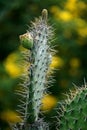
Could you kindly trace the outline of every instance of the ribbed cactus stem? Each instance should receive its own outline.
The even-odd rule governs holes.
[[[47,86],[46,88],[47,79],[47,75],[51,61],[51,57],[50,41],[52,37],[52,33],[51,28],[47,23],[47,19],[48,13],[46,9],[43,9],[42,13],[42,17],[39,17],[41,18],[35,20],[35,22],[32,22],[32,24],[29,31],[28,30],[26,34],[20,35],[20,38],[22,46],[28,50],[26,54],[27,58],[27,64],[29,61],[29,65],[28,68],[23,77],[23,83],[19,86],[21,86],[21,90],[17,90],[18,94],[21,95],[22,98],[20,100],[21,102],[19,106],[19,112],[23,117],[23,122],[18,124],[20,125],[16,127],[19,127],[19,130],[29,130],[29,128],[34,130],[47,130],[48,128],[45,124],[40,118],[39,120],[39,115],[43,97],[46,92]],[[29,127],[32,126],[31,128]],[[34,125],[35,124],[37,125]]]
[[[30,81],[31,81],[30,86],[30,93],[29,93],[31,101],[30,104],[31,107],[28,108],[30,108],[29,111],[33,112],[31,116],[33,118],[34,116],[34,119],[32,120],[37,121],[38,119],[38,117],[40,109],[41,104],[41,100],[43,96],[43,94],[46,88],[45,83],[46,85],[46,79],[47,71],[49,67],[50,59],[49,48],[48,41],[49,33],[49,29],[47,25],[47,12],[48,11],[44,10],[42,12],[42,18],[38,21],[36,23],[33,27],[31,33],[31,34],[33,38],[33,47],[31,51],[32,55],[31,53],[32,60],[31,58],[31,65],[30,72],[31,70]]]

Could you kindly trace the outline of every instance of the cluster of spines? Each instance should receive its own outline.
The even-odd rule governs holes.
[[[58,113],[57,116],[57,126],[58,130],[66,130],[64,129],[69,130],[86,130],[87,128],[87,87],[85,84],[85,87],[77,88],[73,91],[71,91],[69,95],[67,93],[68,97],[65,101],[64,101],[60,103],[59,104],[57,112]]]
[[[41,100],[43,96],[46,92],[45,90],[47,89],[46,87],[46,83],[47,79],[46,79],[48,68],[49,70],[50,58],[50,54],[51,56],[48,42],[49,40],[50,34],[50,30],[48,25],[47,24],[47,10],[43,10],[42,13],[42,17],[39,18],[41,19],[36,20],[35,23],[32,23],[33,27],[32,25],[31,31],[31,35],[33,38],[33,48],[31,50],[31,66],[32,64],[31,70],[32,76],[31,74],[30,81],[31,81],[30,88],[30,100],[31,98],[30,106],[32,106],[28,108],[30,108],[29,111],[33,111],[33,113],[31,113],[31,118],[34,118],[35,121],[37,121],[39,117],[38,118],[39,114],[41,105]]]
[[[39,17],[41,18],[35,20],[35,22],[32,22],[32,24],[29,32],[28,30],[26,34],[20,36],[20,39],[23,47],[28,49],[27,50],[25,53],[25,57],[26,61],[25,63],[29,64],[27,67],[25,74],[23,74],[22,81],[19,88],[16,92],[19,96],[21,96],[19,100],[20,100],[20,104],[18,105],[19,109],[18,112],[20,113],[23,120],[22,122],[15,125],[14,126],[14,130],[17,128],[19,129],[17,130],[23,130],[27,129],[27,125],[28,127],[32,126],[31,129],[32,130],[32,128],[36,130],[47,130],[48,128],[48,126],[41,120],[39,118],[40,110],[42,102],[41,102],[44,95],[44,94],[48,93],[46,92],[47,86],[46,88],[47,80],[47,75],[51,61],[52,56],[51,55],[51,51],[49,42],[52,37],[52,33],[51,28],[47,23],[47,11],[45,8],[42,12],[42,17]],[[38,126],[38,122],[41,124],[43,123],[43,125],[39,125]],[[40,122],[38,121],[40,120]],[[34,125],[35,124],[37,125]],[[29,127],[28,129],[29,130]]]

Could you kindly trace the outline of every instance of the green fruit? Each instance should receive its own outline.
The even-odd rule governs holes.
[[[24,34],[19,36],[22,46],[27,49],[31,49],[33,46],[33,39],[30,34],[29,32]]]

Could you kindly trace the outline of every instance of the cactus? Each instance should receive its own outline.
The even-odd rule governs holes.
[[[21,115],[21,117],[22,121],[18,123],[14,124],[10,124],[12,130],[49,130],[49,128],[48,123],[44,122],[44,121],[40,116],[41,112],[40,107],[41,109],[42,102],[41,101],[43,97],[47,92],[47,86],[49,82],[49,66],[51,62],[52,54],[53,56],[54,52],[50,46],[50,42],[53,36],[52,29],[47,23],[47,18],[48,14],[46,9],[43,9],[41,18],[35,20],[35,22],[32,22],[32,24],[30,28],[30,31],[26,31],[28,32],[20,36],[21,45],[27,50],[24,52],[25,58],[24,63],[24,68],[26,68],[27,69],[23,75],[21,84],[20,82],[20,87],[16,90],[16,94],[20,95],[19,101],[20,99],[20,103],[18,106],[18,111]],[[85,86],[80,88],[75,87],[75,89],[71,91],[70,92],[67,96],[68,98],[65,100],[58,103],[57,110],[57,116],[56,114],[57,120],[57,129],[60,130],[87,130],[87,87],[85,82]],[[25,65],[26,64],[27,64],[27,68]]]
[[[58,129],[61,130],[87,130],[87,87],[85,83],[85,87],[77,88],[73,91],[69,92],[71,93],[67,95],[68,97],[65,101],[65,102],[58,103],[60,104],[58,108],[58,114],[57,118],[58,116],[57,120],[58,122],[57,126],[58,124]]]
[[[52,37],[52,33],[51,28],[47,23],[47,17],[48,13],[46,9],[43,9],[42,13],[42,17],[39,17],[41,18],[35,20],[35,22],[32,22],[32,24],[30,28],[30,31],[26,31],[28,32],[24,34],[19,36],[22,46],[28,50],[25,53],[25,59],[26,57],[25,65],[27,61],[27,71],[23,75],[22,79],[23,79],[22,83],[20,85],[20,89],[16,90],[16,94],[17,94],[22,97],[20,97],[20,105],[18,105],[19,109],[18,111],[21,115],[21,117],[23,120],[22,122],[12,126],[14,130],[16,129],[21,130],[46,130],[48,129],[48,125],[43,120],[39,118],[40,110],[42,102],[41,102],[44,95],[44,94],[48,93],[46,92],[47,86],[48,77],[47,75],[49,70],[49,66],[51,62],[51,57],[52,52],[50,46],[50,41]]]

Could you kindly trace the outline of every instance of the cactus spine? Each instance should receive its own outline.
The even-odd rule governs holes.
[[[35,20],[35,22],[32,22],[32,24],[29,31],[26,33],[20,36],[21,43],[23,47],[27,49],[25,53],[25,59],[26,59],[24,63],[25,65],[27,62],[27,66],[28,67],[24,66],[26,69],[24,76],[23,74],[22,82],[20,85],[19,89],[15,92],[19,95],[20,95],[20,104],[18,105],[19,109],[18,112],[21,114],[22,122],[18,123],[14,125],[11,124],[13,130],[49,130],[48,124],[46,123],[39,117],[41,105],[42,103],[41,101],[43,97],[43,95],[47,93],[46,90],[47,87],[46,86],[48,82],[48,77],[47,75],[49,70],[49,66],[51,62],[51,57],[52,52],[50,46],[50,41],[52,37],[52,31],[50,26],[48,26],[47,22],[47,18],[48,14],[46,9],[45,8],[42,12],[42,17],[39,17],[41,18]],[[87,87],[85,82],[85,87],[79,88],[74,89],[76,90],[70,91],[70,93],[66,96],[68,97],[65,101],[58,103],[57,114],[57,124],[58,130],[87,130]]]
[[[49,66],[51,62],[51,51],[49,42],[52,36],[52,33],[51,28],[47,23],[47,19],[48,13],[46,9],[43,9],[42,13],[42,17],[39,17],[41,18],[35,20],[35,22],[32,22],[32,24],[30,28],[30,31],[27,31],[27,33],[20,36],[20,39],[23,47],[28,49],[27,50],[26,56],[28,56],[27,61],[28,63],[29,61],[29,66],[23,77],[23,80],[21,84],[20,83],[20,88],[21,89],[17,90],[17,94],[18,94],[21,96],[20,101],[22,103],[20,103],[18,112],[20,113],[22,118],[23,118],[23,122],[19,123],[15,125],[14,129],[23,130],[47,130],[48,128],[47,124],[43,122],[43,120],[39,118],[41,104],[41,100],[42,100],[44,94],[46,94],[46,89],[47,89],[46,85],[47,79],[47,73],[49,69]]]
[[[85,87],[80,88],[76,88],[76,90],[75,91],[71,91],[70,94],[69,96],[68,94],[68,99],[66,99],[66,101],[62,103],[60,103],[58,110],[58,116],[56,117],[60,117],[58,119],[58,129],[61,130],[87,130],[87,87],[85,84]]]

